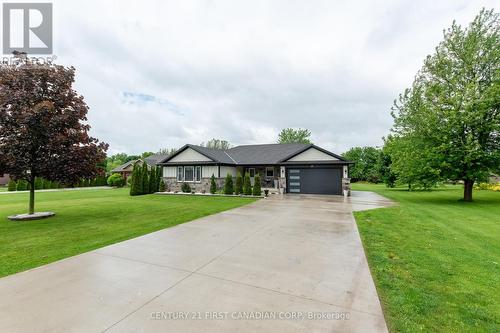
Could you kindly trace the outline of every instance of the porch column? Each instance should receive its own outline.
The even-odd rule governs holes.
[[[350,192],[351,188],[350,183],[350,179],[348,175],[348,165],[344,165],[342,169],[343,176],[342,181],[342,188],[343,194],[345,190],[346,191],[348,192],[345,194],[344,195],[350,196],[351,194]]]
[[[285,194],[286,192],[286,167],[284,166],[280,166],[279,182],[278,185],[279,183],[280,194]]]

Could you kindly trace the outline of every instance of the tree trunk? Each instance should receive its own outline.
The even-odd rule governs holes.
[[[472,200],[472,196],[474,180],[467,179],[465,180],[464,181],[464,196],[463,200],[466,202],[471,202]]]
[[[33,177],[32,176],[29,182],[30,184],[30,190],[29,207],[29,214],[34,214],[35,193],[35,178]]]

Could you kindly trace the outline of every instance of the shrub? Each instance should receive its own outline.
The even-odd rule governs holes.
[[[233,178],[231,174],[229,172],[226,177],[225,183],[224,186],[224,194],[231,195],[234,193],[233,182]]]
[[[37,177],[35,178],[35,182],[34,184],[35,190],[39,190],[43,189],[43,179],[41,177]]]
[[[140,192],[142,185],[142,171],[139,165],[135,164],[133,168],[133,171],[131,176],[131,180],[130,195],[133,196],[139,195],[142,193]]]
[[[243,178],[240,172],[238,172],[236,177],[235,192],[236,195],[239,195],[243,193]]]
[[[148,194],[149,192],[149,172],[148,167],[146,163],[142,163],[142,183],[141,190],[140,194]]]
[[[217,187],[214,174],[213,173],[211,177],[210,192],[211,194],[215,194],[217,190]]]
[[[122,187],[125,185],[125,181],[121,175],[117,173],[115,173],[108,177],[107,182],[108,185],[114,187]]]
[[[181,187],[182,192],[187,193],[191,193],[191,188],[189,184],[187,183],[183,183]]]
[[[24,191],[28,190],[28,182],[25,180],[22,179],[17,182],[17,191]]]
[[[158,191],[157,172],[156,168],[155,167],[151,167],[151,169],[149,172],[149,180],[148,193],[152,194]]]
[[[156,169],[156,179],[157,183],[156,183],[158,191],[160,191],[161,182],[162,183],[164,183],[162,177],[163,171],[161,166],[158,166]],[[166,189],[162,190],[165,191],[165,190]]]
[[[160,180],[159,187],[159,192],[165,192],[166,190],[165,182],[162,180]]]
[[[257,173],[255,176],[254,180],[253,195],[256,196],[261,196],[261,186],[260,175]]]
[[[500,183],[479,183],[474,186],[474,189],[479,190],[485,190],[500,191]]]
[[[16,191],[17,187],[17,185],[16,181],[15,181],[11,179],[8,183],[8,191]]]
[[[243,194],[246,195],[252,195],[252,189],[251,184],[250,175],[247,171],[247,173],[245,173],[243,184]]]

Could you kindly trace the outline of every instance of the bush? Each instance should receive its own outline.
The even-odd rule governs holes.
[[[238,195],[242,194],[243,192],[243,178],[240,172],[238,172],[236,177],[235,194]]]
[[[156,177],[158,192],[160,189],[161,183],[165,183],[164,182],[162,178],[163,174],[163,170],[161,166],[158,166],[156,171],[157,173]],[[164,184],[163,184],[164,186],[166,185]],[[166,189],[162,190],[165,191],[165,190]]]
[[[148,193],[152,194],[158,191],[158,190],[157,171],[155,167],[151,167],[151,169],[149,172],[149,182]]]
[[[185,193],[191,193],[191,188],[189,184],[187,183],[183,183],[181,187],[181,191]]]
[[[125,184],[125,180],[120,174],[116,173],[108,177],[107,182],[108,185],[114,187],[123,187]]]
[[[252,189],[251,184],[250,175],[247,171],[247,173],[245,173],[243,184],[243,194],[246,195],[252,195]]]
[[[28,182],[25,180],[19,180],[17,184],[17,191],[24,191],[28,190]]]
[[[135,164],[133,168],[133,171],[131,176],[131,180],[130,195],[133,196],[139,195],[141,194],[142,180],[142,171],[139,165]]]
[[[254,180],[253,195],[256,196],[261,196],[261,186],[260,175],[257,173],[255,176]]]
[[[141,190],[140,194],[148,194],[149,192],[149,172],[148,167],[146,163],[143,163],[142,166],[142,176],[141,174],[142,179],[142,183]]]
[[[480,184],[476,184],[474,187],[475,190],[485,190],[500,191],[500,183],[478,183]]]
[[[11,179],[8,183],[8,191],[16,191],[17,187],[17,185],[16,181],[15,181]]]
[[[37,177],[35,178],[35,182],[34,184],[35,190],[39,190],[43,189],[43,179],[39,177]]]
[[[162,180],[160,180],[159,187],[159,192],[165,192],[166,190],[165,182]]]
[[[43,189],[51,189],[52,187],[52,181],[47,180],[43,180]]]
[[[210,192],[211,194],[215,194],[217,190],[217,187],[214,174],[213,173],[211,177]]]
[[[234,193],[233,183],[233,179],[232,175],[228,173],[226,177],[225,183],[224,186],[224,194],[231,195]]]

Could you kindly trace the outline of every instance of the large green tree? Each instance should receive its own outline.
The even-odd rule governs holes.
[[[278,143],[282,144],[289,143],[299,143],[310,144],[312,143],[310,139],[311,133],[309,130],[305,129],[297,128],[299,129],[289,128],[285,128],[279,133],[278,138]]]
[[[500,100],[500,25],[499,14],[491,10],[483,10],[467,27],[463,27],[454,22],[451,27],[444,32],[444,40],[437,46],[434,54],[427,57],[411,88],[406,90],[395,103],[393,113],[395,121],[390,141],[392,164],[400,164],[398,175],[405,176],[409,175],[422,179],[425,174],[430,175],[429,182],[438,179],[464,180],[464,201],[471,201],[473,184],[477,180],[484,179],[491,172],[498,172],[500,164],[500,116],[499,112]]]
[[[349,177],[355,181],[360,180],[368,181],[376,183],[380,181],[381,177],[379,173],[378,163],[380,152],[380,150],[374,147],[354,147],[350,149],[346,152],[342,154],[344,158],[355,163],[355,164],[349,167]]]

